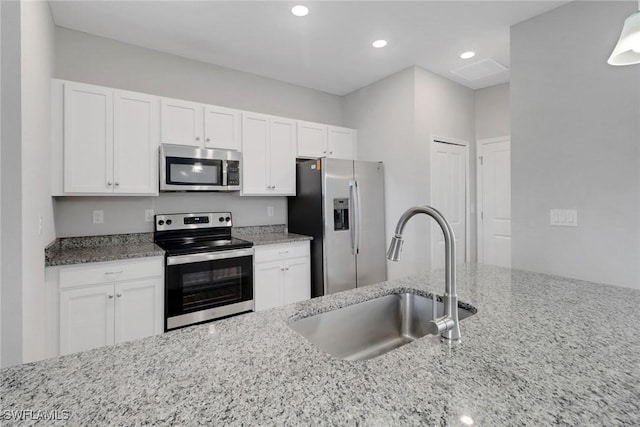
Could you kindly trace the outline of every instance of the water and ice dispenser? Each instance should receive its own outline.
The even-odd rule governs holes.
[[[334,231],[349,230],[349,198],[334,198]]]

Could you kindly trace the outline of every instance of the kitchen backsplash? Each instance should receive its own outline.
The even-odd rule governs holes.
[[[157,197],[55,197],[54,210],[56,237],[85,236],[130,233],[141,233],[153,231],[153,222],[145,222],[145,210],[153,210],[155,214],[195,212],[229,211],[233,214],[234,227],[287,224],[287,197],[243,197],[235,193],[164,193]],[[93,224],[93,214],[95,210],[103,211],[103,224]],[[273,216],[269,216],[269,207],[273,207]]]

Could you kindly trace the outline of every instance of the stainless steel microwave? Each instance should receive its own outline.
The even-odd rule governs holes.
[[[187,191],[239,191],[241,187],[241,153],[229,150],[205,149],[185,146],[162,144],[160,148],[160,192]]]

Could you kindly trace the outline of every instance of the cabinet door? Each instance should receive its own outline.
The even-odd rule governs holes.
[[[327,126],[322,124],[298,121],[297,131],[297,156],[300,157],[314,158],[325,157],[327,154]]]
[[[161,143],[203,147],[203,105],[186,101],[163,98],[161,102]]]
[[[271,262],[255,264],[254,293],[254,301],[255,311],[259,311],[264,310],[282,305],[282,295],[283,279],[284,271],[281,262]]]
[[[296,164],[295,157],[296,153],[295,134],[295,121],[281,118],[272,118],[270,122],[270,173],[271,193],[275,195],[295,195],[296,191]]]
[[[131,282],[119,283],[115,285],[115,343],[119,343],[163,333],[163,281],[159,278]]]
[[[204,106],[204,121],[205,143],[205,148],[212,148],[234,150],[240,151],[241,147],[241,116],[240,111],[216,106]]]
[[[63,355],[114,344],[114,288],[111,284],[60,291],[60,354]]]
[[[300,258],[290,259],[285,266],[285,270],[283,292],[283,305],[310,299],[311,295],[310,272],[310,260],[308,256],[304,258]]]
[[[121,91],[116,91],[114,97],[114,192],[119,193],[156,195],[158,191],[158,178],[157,169],[158,165],[159,123],[159,98],[137,93]]]
[[[355,159],[355,145],[356,131],[352,129],[332,126],[328,126],[328,150],[327,157],[334,158],[351,160]]]
[[[270,194],[269,166],[269,116],[258,114],[246,113],[242,115],[242,150],[243,154],[242,175],[242,195],[259,195]]]
[[[74,83],[65,83],[64,92],[64,193],[113,193],[113,90],[96,86]]]

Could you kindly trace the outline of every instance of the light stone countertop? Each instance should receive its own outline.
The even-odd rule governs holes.
[[[178,330],[150,338],[7,369],[0,370],[0,417],[10,410],[70,411],[70,418],[59,425],[462,425],[460,416],[470,416],[478,426],[550,425],[640,425],[640,291],[521,271],[471,265],[458,268],[458,291],[460,300],[477,308],[477,314],[460,322],[464,344],[451,350],[436,337],[425,337],[369,361],[345,361],[331,357],[286,326],[289,319],[303,317],[408,288],[441,294],[444,289],[442,273],[396,280],[274,309]],[[31,421],[19,423],[4,419],[2,425],[29,425]]]

